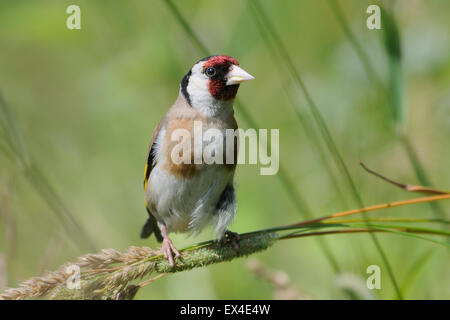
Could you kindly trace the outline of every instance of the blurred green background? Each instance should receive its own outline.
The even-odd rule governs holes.
[[[156,240],[139,240],[139,231],[146,218],[142,183],[147,150],[153,129],[177,96],[181,78],[203,55],[187,35],[164,1],[40,1],[0,1],[0,89],[20,127],[28,152],[97,248],[125,249],[131,245],[158,247]],[[450,190],[450,2],[409,0],[379,2],[354,0],[338,1],[349,28],[368,56],[381,86],[365,71],[364,66],[345,34],[329,1],[260,1],[323,117],[366,205],[414,197],[365,173],[357,163],[362,161],[375,170],[402,182],[420,184],[392,120],[392,105],[385,92],[390,89],[391,69],[381,30],[367,30],[368,4],[384,4],[395,17],[401,37],[405,119],[402,125],[432,185],[437,188]],[[274,60],[259,30],[247,1],[173,1],[191,27],[212,53],[227,54],[238,59],[242,67],[257,78],[241,86],[238,97],[261,128],[280,128],[280,162],[316,217],[358,207],[347,182],[333,163],[332,155],[326,151],[326,157],[338,181],[340,193],[331,182],[315,142],[309,139],[292,106],[292,102],[302,111],[311,127],[315,125],[302,91],[291,78],[288,70]],[[0,154],[0,257],[7,266],[2,269],[3,285],[14,287],[26,279],[52,269],[89,251],[82,240],[70,237],[48,205],[30,184],[19,164]],[[231,262],[167,276],[142,289],[136,299],[272,299],[273,287],[246,269],[246,258]],[[450,298],[450,256],[447,249],[424,241],[382,233],[379,238],[406,299]],[[238,208],[237,220],[231,227],[232,231],[245,232],[304,220],[276,176],[260,176],[258,166],[240,165],[236,173]],[[253,256],[269,268],[288,273],[292,284],[311,298],[349,298],[337,284],[337,277],[314,238],[281,241],[267,251]],[[395,298],[395,292],[380,257],[368,234],[325,236],[343,272],[359,277],[364,285],[368,265],[380,265],[382,272],[382,289],[371,293],[382,299]],[[433,217],[433,210],[427,203],[373,214],[379,216]],[[81,7],[81,30],[68,30],[66,9],[72,3]],[[209,229],[195,239],[173,234],[173,240],[178,248],[212,237]],[[249,127],[238,108],[236,113],[239,126]],[[439,209],[448,215],[450,204],[442,202]]]

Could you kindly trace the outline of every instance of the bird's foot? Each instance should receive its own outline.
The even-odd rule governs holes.
[[[175,247],[169,237],[164,237],[162,244],[161,250],[165,258],[168,259],[170,267],[174,268],[175,265],[174,260],[174,254],[176,259],[177,258],[181,256],[179,252]]]
[[[226,230],[224,234],[220,240],[220,242],[224,245],[228,242],[230,242],[235,250],[238,251],[239,251],[239,243],[240,237],[238,233],[233,232],[229,230]]]

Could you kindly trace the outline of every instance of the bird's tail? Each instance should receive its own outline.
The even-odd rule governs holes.
[[[157,224],[157,222],[155,218],[151,213],[148,208],[146,208],[149,215],[149,217],[144,225],[141,230],[140,236],[142,239],[147,238],[153,233],[155,233],[155,236],[158,242],[162,242],[163,238],[161,234],[161,232]]]

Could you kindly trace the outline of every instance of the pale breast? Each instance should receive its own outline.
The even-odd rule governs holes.
[[[190,231],[194,233],[198,232],[206,226],[215,212],[216,206],[221,194],[228,183],[232,180],[235,165],[217,164],[207,164],[203,161],[199,164],[194,164],[194,121],[201,121],[204,132],[210,128],[218,129],[225,133],[225,129],[229,129],[230,125],[222,121],[210,121],[197,114],[193,113],[187,118],[185,113],[182,117],[167,120],[156,143],[157,163],[150,176],[146,191],[147,201],[150,205],[150,209],[157,219],[165,224],[170,232],[183,232]],[[183,143],[192,145],[188,158],[192,163],[173,163],[172,158],[172,150]],[[174,140],[172,135],[178,129],[182,129],[191,134],[191,140]],[[218,140],[213,139],[202,143],[202,148],[214,148]],[[226,148],[223,156],[226,160]],[[221,146],[225,146],[224,140]]]

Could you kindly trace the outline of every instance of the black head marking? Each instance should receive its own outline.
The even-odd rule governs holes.
[[[189,94],[187,90],[187,88],[192,71],[190,70],[183,78],[181,82],[181,91],[187,101],[190,106],[191,104],[191,100]]]

